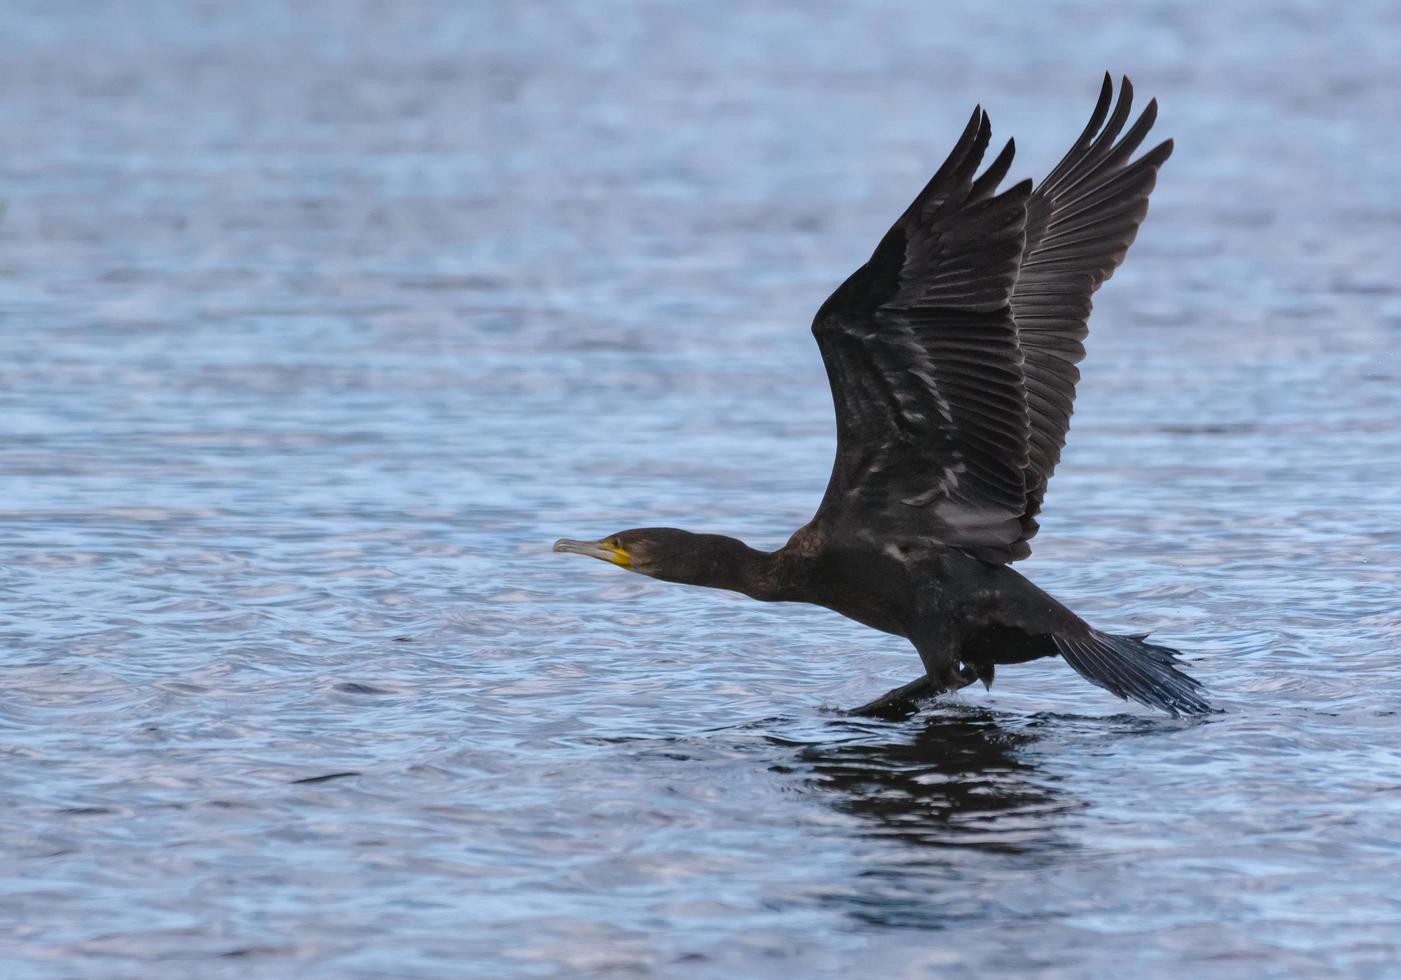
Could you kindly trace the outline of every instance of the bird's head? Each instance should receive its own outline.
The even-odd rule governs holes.
[[[562,539],[554,543],[553,551],[579,554],[609,562],[631,571],[666,581],[710,586],[729,587],[736,574],[736,564],[748,550],[740,541],[720,535],[700,534],[672,528],[638,528],[619,532],[596,541]]]

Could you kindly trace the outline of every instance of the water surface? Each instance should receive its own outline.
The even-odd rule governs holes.
[[[1123,975],[1391,975],[1401,954],[1401,365],[1398,20],[1393,4],[1145,5],[1109,21],[1102,6],[1065,1],[1030,12],[865,3],[776,8],[313,3],[51,5],[10,3],[0,78],[0,584],[0,948],[7,976],[741,975]],[[1184,650],[1223,713],[1179,722],[1112,700],[1057,662],[1026,665],[904,722],[849,721],[833,713],[915,676],[913,650],[826,613],[664,585],[549,551],[550,541],[660,523],[726,532],[774,548],[816,508],[832,458],[831,402],[807,322],[941,160],[977,100],[1019,145],[1013,178],[1044,174],[1084,123],[1105,67],[1132,73],[1177,144],[1130,262],[1099,296],[1073,433],[1026,573],[1103,629],[1152,632]]]

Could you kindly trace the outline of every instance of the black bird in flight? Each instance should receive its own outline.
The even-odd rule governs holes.
[[[775,553],[760,552],[731,537],[665,528],[633,529],[595,541],[558,540],[553,550],[592,556],[657,579],[737,591],[759,600],[813,603],[914,643],[925,675],[855,711],[880,715],[907,712],[922,699],[981,680],[990,686],[996,666],[1059,655],[1084,678],[1112,693],[1179,716],[1208,712],[1199,682],[1177,670],[1178,652],[1139,637],[1101,633],[1008,566],[1029,555],[1043,498],[1067,436],[1093,294],[1123,260],[1147,211],[1159,167],[1173,151],[1170,139],[1131,160],[1157,118],[1154,100],[1127,130],[1133,87],[1125,77],[1116,102],[1108,74],[1095,109],[1078,141],[1038,187],[1028,180],[998,191],[1015,153],[1012,141],[978,174],[991,134],[988,116],[978,107],[946,161],[879,243],[871,257],[822,304],[811,326],[828,372],[836,413],[837,449],[829,484],[815,516]]]

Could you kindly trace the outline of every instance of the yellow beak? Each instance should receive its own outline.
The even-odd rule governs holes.
[[[579,554],[606,561],[625,568],[631,568],[631,558],[625,549],[602,540],[598,541],[582,541],[562,539],[554,543],[552,551]]]

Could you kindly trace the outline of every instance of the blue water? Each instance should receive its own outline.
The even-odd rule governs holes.
[[[1401,289],[1398,285],[1401,10],[1391,3],[937,5],[242,3],[11,3],[0,65],[0,513],[0,954],[5,976],[944,975],[1394,976],[1401,967]],[[1054,661],[1016,667],[903,723],[846,720],[835,713],[916,675],[912,649],[824,612],[675,587],[548,551],[551,541],[661,523],[725,532],[774,548],[816,508],[830,465],[834,426],[809,318],[937,166],[976,101],[1020,148],[1012,178],[1042,175],[1080,130],[1106,68],[1130,73],[1177,143],[1130,261],[1099,295],[1071,440],[1025,573],[1097,625],[1181,646],[1223,714],[1178,723],[1114,700]]]

